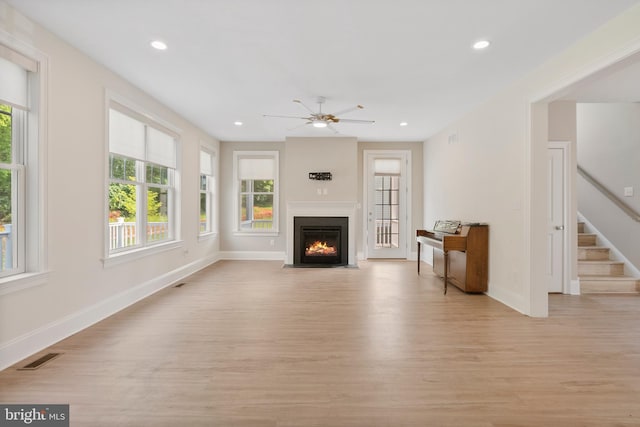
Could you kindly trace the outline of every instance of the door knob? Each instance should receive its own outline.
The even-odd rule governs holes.
[[[558,230],[564,230],[564,226],[562,225],[560,226],[556,226],[555,229]]]

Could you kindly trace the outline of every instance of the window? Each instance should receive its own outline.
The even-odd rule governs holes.
[[[24,118],[24,111],[6,104],[0,104],[0,244],[0,268],[1,276],[24,272],[23,257],[24,248],[21,242],[22,226],[24,215],[23,208],[19,203],[24,193],[24,182],[25,164],[21,155],[23,143],[19,130]]]
[[[109,206],[108,219],[108,252],[112,254],[175,240],[176,205],[175,201],[177,164],[176,136],[159,124],[148,120],[123,106],[113,103],[109,111],[109,176],[108,199]]]
[[[215,232],[215,219],[214,214],[215,192],[215,155],[213,151],[203,147],[200,152],[200,185],[199,212],[199,234],[203,235]]]
[[[43,269],[43,255],[39,247],[43,241],[41,194],[38,187],[39,163],[38,158],[40,154],[37,132],[38,115],[29,107],[39,101],[37,86],[30,83],[39,81],[37,62],[3,45],[0,45],[0,130],[0,279],[24,273],[36,273]],[[27,126],[29,120],[32,126]]]
[[[278,201],[278,151],[247,152],[237,151],[234,154],[234,171],[237,199],[236,232],[259,233],[272,233],[278,231],[277,211]]]

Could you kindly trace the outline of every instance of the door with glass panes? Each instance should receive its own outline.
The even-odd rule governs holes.
[[[367,186],[368,190],[367,199],[367,258],[407,258],[407,239],[406,235],[407,225],[407,154],[403,152],[383,153],[378,152],[374,153],[367,153]]]

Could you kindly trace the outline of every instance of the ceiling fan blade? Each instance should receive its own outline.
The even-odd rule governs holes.
[[[335,116],[339,116],[346,113],[359,109],[361,109],[365,108],[361,105],[356,105],[358,106],[353,107],[343,110],[340,111],[332,114]]]
[[[301,101],[296,99],[295,99],[292,101],[301,105],[306,109],[312,114],[316,114],[316,112],[314,111]]]
[[[307,122],[297,126],[291,127],[293,128],[288,128],[287,131],[290,131],[303,127],[312,123],[311,121],[307,121]]]
[[[327,128],[331,130],[336,134],[339,134],[339,131],[329,123],[327,123]]]
[[[353,123],[368,124],[372,124],[376,122],[373,120],[364,120],[346,119],[339,119],[339,122],[342,123]]]
[[[271,115],[263,114],[263,117],[267,117],[284,118],[301,119],[306,120],[310,120],[310,118],[308,117],[291,116],[279,115]]]

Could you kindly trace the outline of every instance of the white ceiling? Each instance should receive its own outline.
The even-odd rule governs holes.
[[[321,2],[297,0],[5,0],[99,62],[128,79],[221,141],[283,140],[288,136],[333,136],[331,130],[308,127],[287,130],[304,122],[292,119],[264,118],[263,114],[306,116],[306,110],[290,101],[297,98],[314,108],[316,96],[326,96],[325,113],[361,104],[366,108],[346,114],[343,118],[376,120],[374,125],[337,123],[340,133],[371,141],[409,141],[424,140],[499,90],[640,0],[325,0]],[[493,42],[485,52],[473,51],[470,44],[485,37]],[[149,48],[150,40],[163,39],[170,47],[162,53]],[[232,123],[238,119],[245,124],[239,128]],[[409,126],[399,127],[400,121],[407,121]]]

